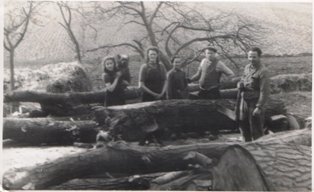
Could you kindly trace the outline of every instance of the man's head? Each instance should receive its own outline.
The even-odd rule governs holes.
[[[180,56],[175,56],[171,59],[171,63],[173,64],[174,69],[181,69],[182,65],[182,61]]]
[[[248,53],[248,59],[250,62],[254,67],[258,67],[260,63],[260,58],[262,54],[262,53],[261,49],[257,47],[254,47],[250,49]]]
[[[212,61],[216,59],[216,55],[217,51],[215,48],[211,47],[206,47],[205,50],[205,57],[210,60]]]

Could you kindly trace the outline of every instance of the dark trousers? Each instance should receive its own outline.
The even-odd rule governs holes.
[[[200,98],[201,99],[219,99],[220,97],[220,92],[218,87],[216,88],[215,88],[208,90],[200,90],[198,94],[198,95]]]
[[[259,137],[263,136],[264,122],[264,112],[263,108],[260,115],[253,116],[253,112],[256,107],[256,102],[248,101],[247,100],[247,105],[248,109],[247,112],[246,117],[244,120],[240,121],[240,129],[241,133],[244,138],[246,142],[258,139]]]

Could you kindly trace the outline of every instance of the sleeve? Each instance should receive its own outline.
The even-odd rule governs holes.
[[[270,92],[269,75],[267,70],[265,69],[261,71],[260,78],[260,93],[258,101],[256,105],[256,107],[263,107],[267,100],[269,96]]]
[[[208,60],[204,58],[204,60],[203,58],[198,68],[198,71],[201,71],[203,67],[204,66],[206,61]]]
[[[235,75],[233,71],[224,64],[223,62],[219,61],[218,66],[218,70],[220,71],[227,76],[230,77]]]
[[[139,82],[145,82],[146,78],[146,74],[145,76],[146,72],[146,67],[147,69],[146,64],[143,64],[140,69],[139,74]]]
[[[204,59],[203,59],[200,64],[196,73],[191,77],[191,81],[195,81],[200,79],[202,74],[202,69],[204,64],[206,60]]]

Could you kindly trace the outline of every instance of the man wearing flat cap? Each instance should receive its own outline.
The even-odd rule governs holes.
[[[190,80],[190,82],[196,81],[199,80],[199,84],[200,88],[199,95],[200,99],[216,99],[220,98],[219,86],[220,84],[221,75],[223,74],[230,78],[234,76],[234,75],[233,71],[217,58],[217,51],[215,48],[211,47],[206,47],[204,51],[205,51],[205,57],[201,62],[197,72],[196,73]]]

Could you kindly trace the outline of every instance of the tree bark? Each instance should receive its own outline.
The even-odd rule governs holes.
[[[14,91],[15,87],[14,71],[14,62],[15,48],[11,48],[10,52],[9,50],[10,56],[10,90],[13,91]]]
[[[222,109],[226,109],[230,111],[234,114],[232,110],[234,107],[234,101],[228,100],[168,100],[164,101],[160,101],[134,104],[104,108],[106,107],[99,107],[95,112],[96,121],[106,129],[110,129],[114,135],[120,135],[124,140],[131,141],[142,140],[146,135],[148,133],[156,131],[165,132],[160,136],[166,138],[173,133],[195,132],[204,135],[204,132],[209,131],[215,134],[220,130],[237,130],[238,128],[236,122],[228,117],[227,117],[225,113],[221,113]],[[280,114],[285,113],[285,109],[281,101],[273,100],[266,106],[266,119],[275,114]]]
[[[96,149],[62,158],[28,169],[22,169],[10,171],[4,174],[3,184],[6,189],[46,189],[50,186],[57,185],[74,178],[79,178],[87,175],[107,172],[114,173],[120,173],[137,174],[170,171],[187,170],[189,162],[185,161],[184,158],[189,152],[194,151],[202,154],[218,162],[218,168],[223,166],[219,165],[221,159],[229,159],[230,156],[235,156],[236,162],[226,162],[232,167],[234,167],[234,173],[240,169],[243,174],[253,166],[257,170],[261,167],[260,174],[255,176],[266,180],[254,181],[264,183],[265,181],[270,190],[293,191],[307,191],[311,190],[311,147],[287,143],[270,142],[266,142],[261,143],[257,141],[252,143],[240,143],[248,152],[237,145],[222,143],[215,143],[199,144],[176,146],[168,146],[163,148],[153,147],[132,147],[129,145],[121,143],[113,143],[102,148]],[[243,161],[238,149],[243,153],[251,153],[256,161],[256,166],[253,164],[246,166],[247,160]],[[241,175],[227,175],[237,181],[233,181],[234,184],[244,181]],[[217,183],[223,182],[214,173],[213,181],[216,186],[222,186]],[[311,136],[311,131],[306,129],[304,131],[309,139]],[[228,156],[225,152],[229,149],[233,150]],[[231,189],[229,188],[219,188],[220,190]],[[237,168],[233,166],[239,165]],[[238,181],[236,177],[240,177]],[[250,162],[254,161],[251,158]],[[228,180],[223,181],[228,183]]]
[[[76,104],[101,103],[103,103],[105,100],[106,91],[102,90],[104,91],[86,92],[79,92],[57,93],[53,93],[34,91],[16,91],[9,93],[5,94],[4,98],[4,102],[12,102],[16,101],[25,102],[31,102],[46,103],[50,104],[55,103],[65,104],[63,103]],[[136,87],[130,87],[125,91],[125,95],[126,99],[132,99],[139,98],[140,96],[140,90]]]
[[[162,176],[166,174],[167,173],[151,173],[153,174],[148,174],[131,176],[127,177],[109,178],[88,178],[74,179],[57,186],[53,186],[48,189],[51,190],[148,190],[150,186],[149,185],[150,181]],[[182,172],[184,171],[179,171]]]
[[[21,142],[36,145],[43,143],[48,144],[60,144],[64,145],[69,144],[73,144],[73,142],[95,142],[98,131],[96,122],[92,121],[61,121],[45,118],[4,118],[3,125],[3,139],[7,139],[9,138]]]
[[[71,144],[74,142],[96,142],[97,131],[101,128],[105,130],[109,129],[113,136],[121,136],[122,139],[128,141],[139,141],[143,139],[150,133],[157,131],[160,132],[159,139],[170,139],[170,134],[190,133],[196,133],[203,137],[205,132],[212,132],[216,135],[219,130],[238,130],[235,121],[227,117],[225,113],[221,113],[221,108],[232,112],[234,102],[230,100],[218,100],[214,101],[204,100],[168,100],[142,103],[121,106],[103,107],[94,108],[96,122],[92,121],[71,121],[67,118],[63,119],[59,118],[55,119],[43,118],[4,118],[3,131],[4,139],[8,138],[33,145],[42,143],[51,144]],[[271,103],[267,109],[269,115],[282,113],[281,103],[276,101]],[[93,118],[89,116],[85,118]]]

